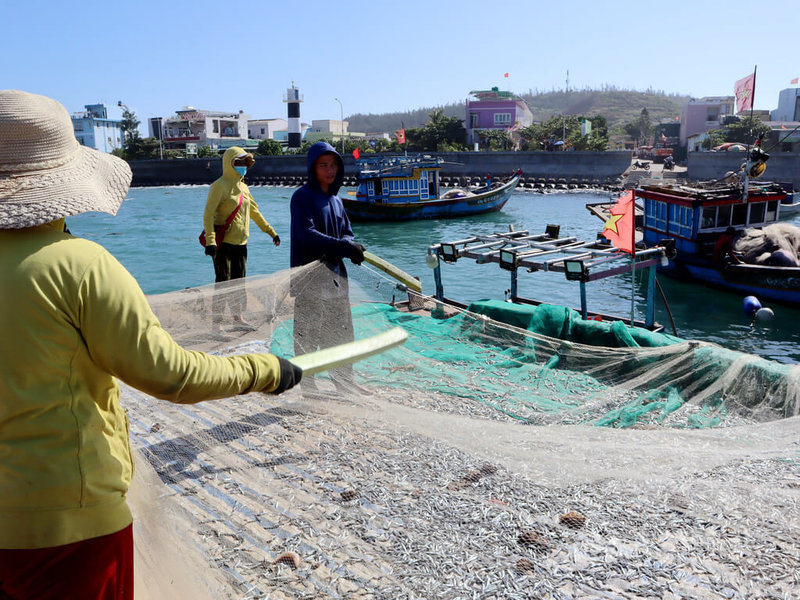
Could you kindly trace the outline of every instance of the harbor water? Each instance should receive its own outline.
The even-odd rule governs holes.
[[[198,242],[208,186],[132,188],[116,217],[95,212],[67,219],[72,234],[101,243],[135,276],[146,294],[157,294],[213,282],[213,266]],[[564,192],[543,194],[519,191],[513,194],[501,212],[458,219],[388,223],[353,224],[356,239],[376,254],[420,279],[425,294],[434,294],[433,272],[426,266],[425,257],[429,244],[454,241],[475,235],[509,231],[509,227],[540,234],[550,224],[559,225],[561,237],[573,236],[581,240],[594,240],[603,224],[584,207],[588,203],[612,200],[609,192]],[[700,339],[786,363],[800,361],[800,310],[778,305],[768,305],[776,315],[771,322],[753,324],[743,311],[741,296],[659,277],[670,311],[656,294],[655,317],[671,334],[670,312],[680,338]],[[295,188],[253,186],[251,190],[263,214],[281,236],[282,244],[278,248],[251,222],[247,267],[249,275],[267,274],[289,268],[289,201]],[[492,264],[479,265],[466,260],[442,267],[445,296],[465,302],[485,298],[503,299],[510,285],[509,273]],[[587,300],[590,311],[630,316],[632,290],[635,318],[645,317],[645,276],[642,272],[633,283],[629,275],[609,278],[587,284]],[[580,305],[579,283],[567,281],[562,274],[519,271],[519,295],[539,300],[576,307]]]

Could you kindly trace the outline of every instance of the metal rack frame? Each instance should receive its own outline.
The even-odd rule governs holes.
[[[666,259],[664,248],[658,247],[637,251],[632,255],[616,249],[607,242],[598,240],[589,242],[579,240],[575,237],[559,237],[560,226],[549,224],[543,234],[530,234],[528,230],[474,236],[451,242],[444,242],[431,245],[427,253],[435,258],[434,276],[436,287],[436,298],[444,302],[444,295],[440,261],[452,263],[464,258],[475,260],[477,264],[493,263],[510,272],[511,283],[509,300],[516,301],[521,299],[518,295],[518,269],[525,269],[529,272],[548,271],[563,273],[567,279],[580,282],[581,312],[583,320],[588,318],[586,287],[588,282],[643,269],[648,269],[647,304],[645,326],[651,329],[654,325],[654,304],[656,267]]]

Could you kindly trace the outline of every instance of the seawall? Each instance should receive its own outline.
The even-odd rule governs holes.
[[[746,152],[690,152],[687,159],[687,177],[692,180],[709,180],[722,178],[727,171],[737,171],[746,160]],[[791,153],[771,153],[770,159],[766,162],[767,170],[761,179],[766,181],[785,182],[792,182],[794,189],[800,189],[800,155]]]
[[[631,165],[631,153],[627,151],[603,152],[498,152],[428,153],[443,158],[442,176],[445,183],[464,185],[472,178],[483,178],[488,172],[497,177],[522,168],[524,182],[528,184],[549,185],[575,183],[600,186],[617,186]],[[209,184],[221,175],[221,158],[206,159],[187,159],[131,161],[134,186],[176,185],[183,184]],[[299,185],[306,180],[306,155],[257,156],[254,166],[249,170],[245,181],[249,184]],[[745,160],[745,152],[693,152],[688,154],[686,178],[693,180],[708,180],[721,178],[725,172],[738,169]],[[774,153],[767,163],[767,171],[763,180],[791,182],[795,189],[800,189],[800,154]],[[353,157],[347,154],[344,158],[347,185],[354,185],[356,171]]]
[[[630,165],[630,152],[617,151],[613,152],[513,152],[427,153],[443,158],[442,176],[451,179],[484,177],[488,172],[497,178],[522,168],[524,180],[558,181],[603,184],[615,184]],[[221,158],[205,159],[142,160],[129,162],[133,172],[133,186],[175,185],[184,184],[209,184],[222,174]],[[249,169],[245,181],[250,184],[298,184],[306,179],[307,168],[305,155],[257,156],[255,164]],[[344,156],[346,178],[351,186],[356,174],[353,156]]]

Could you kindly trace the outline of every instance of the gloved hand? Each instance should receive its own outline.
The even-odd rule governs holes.
[[[279,235],[277,235],[273,238],[273,242],[276,247],[280,246],[281,241]]]
[[[205,255],[213,257],[215,257],[217,250],[217,249],[216,245],[209,245],[205,246]]]
[[[291,388],[300,383],[303,373],[302,369],[284,358],[277,357],[280,365],[280,378],[278,387],[270,393],[276,395],[281,393]]]
[[[351,242],[352,250],[351,257],[351,261],[356,265],[360,265],[364,260],[364,251],[367,249],[363,245],[355,242]]]

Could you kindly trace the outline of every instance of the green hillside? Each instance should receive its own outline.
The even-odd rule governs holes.
[[[637,120],[643,108],[647,108],[652,123],[667,122],[674,122],[683,107],[689,100],[689,96],[671,95],[650,91],[643,92],[618,90],[611,88],[603,90],[556,91],[541,93],[530,93],[519,94],[527,103],[533,114],[535,121],[545,121],[554,116],[564,114],[570,115],[605,116],[610,129]],[[421,108],[412,111],[378,114],[363,114],[357,113],[347,117],[351,131],[366,132],[391,132],[400,128],[402,123],[407,128],[420,127],[427,122],[429,113],[438,108],[442,109],[445,116],[455,116],[461,119],[465,118],[465,103],[461,102],[438,107]]]

